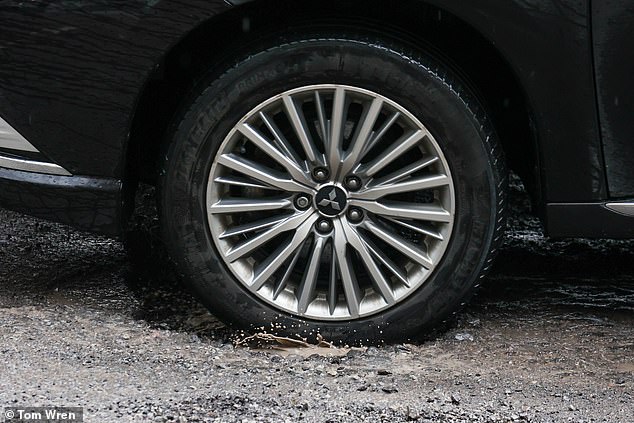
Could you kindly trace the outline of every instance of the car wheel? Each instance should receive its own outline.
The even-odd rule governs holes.
[[[309,337],[319,334],[333,341],[373,341],[418,337],[448,318],[468,299],[484,268],[488,266],[502,231],[506,174],[494,133],[475,97],[449,67],[428,54],[411,52],[385,43],[346,36],[288,41],[257,51],[201,85],[172,131],[162,167],[161,209],[165,240],[171,255],[202,302],[217,316],[242,328]]]

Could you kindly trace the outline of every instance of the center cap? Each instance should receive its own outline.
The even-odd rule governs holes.
[[[333,185],[322,187],[315,196],[315,204],[318,210],[323,214],[329,216],[336,216],[340,214],[345,210],[347,203],[347,197],[345,192],[340,188]]]

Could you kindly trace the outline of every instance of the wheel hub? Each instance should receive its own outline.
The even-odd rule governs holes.
[[[345,212],[347,205],[347,195],[344,190],[334,185],[329,185],[320,189],[317,193],[314,200],[316,209],[323,215],[331,217],[337,216]]]

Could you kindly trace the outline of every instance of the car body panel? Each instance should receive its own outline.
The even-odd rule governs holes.
[[[632,51],[634,36],[634,3],[630,1],[616,0],[593,1],[593,20],[592,30],[593,34],[598,100],[605,157],[606,171],[611,198],[634,197],[634,95],[634,55]]]
[[[0,114],[48,158],[74,174],[103,177],[122,178],[124,173],[124,155],[136,104],[146,83],[166,52],[192,29],[228,7],[223,1],[183,1],[104,0],[85,2],[35,0],[27,2],[0,1],[0,19],[3,23],[0,41]]]
[[[431,2],[447,9],[473,26],[494,44],[513,68],[529,99],[538,135],[538,148],[541,167],[541,189],[544,202],[577,202],[603,200],[607,196],[596,110],[589,28],[589,3],[585,0],[542,0],[524,1],[487,0],[468,3],[455,0]]]
[[[63,0],[19,2],[0,0],[0,18],[3,23],[0,40],[0,116],[38,150],[38,158],[58,165],[72,174],[119,182],[115,186],[122,187],[128,143],[137,104],[170,49],[197,27],[233,8],[228,1],[216,0],[100,0],[81,2]],[[597,106],[592,52],[590,0],[481,0],[466,2],[459,0],[430,0],[426,2],[454,15],[471,26],[491,42],[513,69],[526,94],[536,132],[542,207],[549,203],[563,204],[600,203],[609,200]],[[627,167],[634,159],[630,146],[628,159],[618,158],[622,143],[618,127],[611,125],[606,133],[610,144],[605,147],[609,178],[616,193],[626,192],[634,179],[626,180]],[[253,1],[234,1],[237,10],[247,18],[252,12]],[[612,49],[596,59],[607,67],[619,50]],[[611,114],[607,94],[601,98],[603,115]],[[599,48],[615,37],[608,31],[594,48]],[[301,7],[302,2],[278,2],[281,8]],[[604,68],[598,74],[600,83],[611,74]],[[124,215],[118,210],[107,214],[116,220]],[[112,198],[110,187],[103,192],[108,204]],[[622,11],[624,2],[606,2]],[[0,204],[11,205],[15,202],[7,201],[0,193]]]

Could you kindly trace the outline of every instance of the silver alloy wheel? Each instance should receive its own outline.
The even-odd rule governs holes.
[[[395,305],[419,288],[428,278],[443,256],[450,239],[454,220],[455,196],[449,167],[439,146],[425,126],[402,106],[372,91],[350,86],[326,84],[300,87],[272,97],[247,113],[232,129],[221,144],[209,173],[206,199],[209,229],[219,254],[233,274],[249,291],[279,310],[293,315],[320,320],[348,320],[370,315]]]

